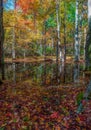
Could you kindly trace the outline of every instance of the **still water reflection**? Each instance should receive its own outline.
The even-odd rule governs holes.
[[[66,84],[75,83],[79,85],[82,80],[83,85],[84,84],[87,83],[83,80],[85,77],[85,75],[83,70],[84,66],[81,64],[69,64],[63,65],[65,64],[49,63],[42,63],[38,64],[32,63],[6,63],[5,66],[5,79],[8,80],[9,80],[15,83],[16,82],[23,81],[31,79],[31,81],[40,85],[44,85],[48,86],[53,85],[58,85],[63,83]]]

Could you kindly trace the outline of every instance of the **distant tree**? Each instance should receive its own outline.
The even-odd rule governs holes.
[[[3,42],[4,38],[3,25],[3,0],[0,0],[0,67],[2,63],[3,65]]]
[[[3,22],[3,0],[0,0],[0,70],[1,68],[2,79],[4,79],[4,60],[3,49],[4,35]],[[2,82],[3,81],[0,81],[0,85]]]
[[[85,65],[86,69],[85,67],[86,70],[91,68],[91,0],[88,0],[88,31],[86,40],[85,53]]]
[[[16,41],[15,28],[15,23],[13,26],[12,32],[13,36],[12,49],[12,59],[15,59],[16,57],[16,50],[15,49]],[[14,2],[14,10],[16,10],[16,0],[12,1]],[[15,15],[15,14],[14,13],[14,15]]]

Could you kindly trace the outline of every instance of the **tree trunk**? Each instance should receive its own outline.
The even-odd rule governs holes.
[[[79,19],[79,55],[81,55],[81,54],[80,51],[81,53],[81,49],[82,37],[82,27],[83,15],[83,10],[80,15],[78,16],[80,16]]]
[[[15,85],[16,83],[16,63],[12,63],[13,76],[13,81]]]
[[[84,53],[83,58],[85,62],[85,52],[86,40],[86,28],[84,28]]]
[[[34,16],[34,32],[36,35],[37,31],[36,22],[36,14],[35,10],[33,14]]]
[[[79,51],[79,42],[78,29],[78,3],[79,5],[78,0],[76,0],[76,8],[75,21],[75,61],[78,62],[79,60],[79,54],[80,56]]]
[[[66,6],[64,1],[64,62],[66,62]]]
[[[12,35],[13,33],[13,37],[12,48],[12,59],[15,59],[16,58],[15,51],[15,28],[14,26],[12,31],[13,31]]]
[[[57,25],[57,43],[56,56],[56,61],[58,61],[59,53],[60,40],[60,26],[59,13],[59,0],[56,0],[56,13]]]
[[[4,52],[3,47],[4,37],[4,33],[3,20],[3,0],[0,0],[0,69],[3,81],[4,79]]]
[[[26,56],[26,49],[23,49],[23,57],[25,60]]]
[[[3,22],[3,0],[0,0],[0,67],[2,63],[3,64],[4,63],[3,58],[3,47],[4,35]]]
[[[16,58],[15,45],[16,44],[15,39],[16,39],[15,36],[15,26],[14,24],[13,28],[12,32],[13,31],[12,35],[13,33],[13,37],[12,48],[12,59],[15,59]],[[14,8],[16,11],[16,0],[14,0]],[[15,14],[14,13],[14,15],[15,15]]]
[[[88,29],[86,41],[85,52],[85,69],[87,70],[91,69],[91,0],[88,0]]]
[[[79,84],[79,64],[76,63],[74,66],[74,83],[76,83],[76,87],[78,82]]]
[[[84,107],[82,103],[82,100],[84,100],[86,103],[88,100],[88,98],[91,93],[91,78],[90,76],[90,80],[86,90],[83,96],[83,99],[80,101],[80,103],[77,110],[77,113],[80,113],[84,111]]]
[[[44,60],[46,60],[46,19],[44,22],[44,31],[43,29],[44,33],[43,31],[44,35],[44,42],[43,40],[44,44]]]

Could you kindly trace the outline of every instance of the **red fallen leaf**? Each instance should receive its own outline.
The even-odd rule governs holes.
[[[8,117],[12,117],[12,114],[11,113],[7,113],[6,116]]]
[[[8,109],[12,107],[12,105],[8,104],[7,107]]]
[[[82,100],[82,103],[85,107],[86,103],[86,100]]]
[[[55,129],[56,130],[61,130],[60,126],[56,126]]]
[[[50,116],[52,119],[57,118],[58,118],[58,112],[55,112],[50,115]]]
[[[63,120],[63,121],[62,125],[66,127],[68,130],[69,126],[69,123],[67,118],[65,117]]]
[[[85,121],[86,119],[84,115],[79,115],[80,121]]]

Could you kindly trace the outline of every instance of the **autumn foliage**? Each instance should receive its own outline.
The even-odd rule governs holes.
[[[28,13],[28,12],[31,8],[31,11],[34,7],[34,3],[35,4],[37,0],[25,0],[21,1],[23,0],[18,0],[17,3],[18,9],[20,7],[23,11],[24,13]]]

